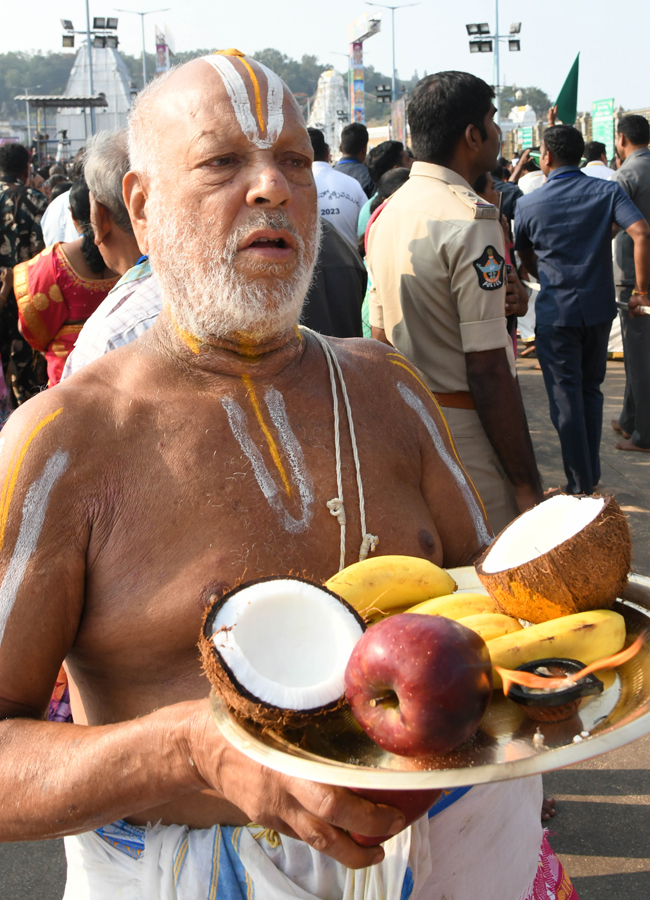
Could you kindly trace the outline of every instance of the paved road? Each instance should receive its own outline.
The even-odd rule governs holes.
[[[545,777],[546,791],[556,796],[559,812],[550,826],[555,835],[550,841],[571,876],[580,900],[627,900],[650,897],[650,740],[649,736],[617,751],[575,767],[552,773]],[[601,452],[602,467],[601,490],[614,494],[628,517],[634,541],[633,570],[650,575],[650,454],[615,451],[616,438],[609,423],[620,411],[625,381],[623,362],[614,361],[609,364],[604,388],[605,398],[603,437]],[[519,360],[519,376],[538,462],[546,487],[565,484],[557,435],[548,418],[548,405],[541,375],[534,360]]]
[[[547,792],[555,793],[560,811],[552,823],[552,843],[572,877],[581,900],[626,900],[650,897],[650,741],[649,737],[618,751],[579,766],[553,773],[546,778]],[[602,453],[603,470],[601,489],[614,493],[628,516],[634,539],[634,568],[638,572],[650,575],[650,454],[624,453],[614,450],[615,437],[609,425],[610,419],[618,415],[624,388],[623,363],[613,362],[608,367]],[[16,900],[61,900],[65,878],[65,865],[61,840],[29,844],[0,844],[0,896]],[[548,417],[548,405],[541,377],[534,360],[521,360],[519,364],[520,379],[539,465],[547,487],[565,484],[557,437]]]

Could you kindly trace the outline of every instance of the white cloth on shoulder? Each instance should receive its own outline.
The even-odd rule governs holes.
[[[383,845],[387,856],[380,865],[357,871],[349,870],[300,841],[276,835],[256,826],[190,830],[185,826],[151,826],[139,828],[122,823],[101,830],[65,838],[69,874],[63,900],[291,900],[478,900],[520,900],[526,896],[535,876],[543,834],[540,819],[542,797],[541,778],[533,778],[475,787],[455,803],[429,819],[425,817]]]

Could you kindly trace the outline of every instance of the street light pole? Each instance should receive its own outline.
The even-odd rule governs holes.
[[[144,16],[150,14],[167,11],[171,8],[163,8],[145,11],[137,11],[114,8],[118,11],[138,15],[141,17],[142,50],[142,61],[143,83],[143,89],[146,85],[147,81],[146,58],[145,41]]]
[[[87,45],[89,69],[89,84],[90,96],[94,98],[93,58],[92,60],[92,48],[89,11],[89,0],[85,0],[86,18],[86,29]],[[93,136],[96,132],[96,116],[95,109],[92,105],[90,108],[91,118],[91,133]]]
[[[496,121],[498,126],[501,127],[501,112],[500,79],[500,51],[499,47],[500,43],[499,16],[499,0],[495,0],[495,36],[494,62],[495,74],[495,93]]]
[[[389,9],[391,10],[392,42],[392,99],[394,102],[397,98],[396,85],[396,69],[395,46],[395,23],[394,14],[395,10],[418,5],[420,3],[410,3],[395,6],[373,2],[366,0],[367,5]]]

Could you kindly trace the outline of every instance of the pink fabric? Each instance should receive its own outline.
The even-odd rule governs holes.
[[[537,872],[531,889],[523,900],[580,900],[566,872],[548,842],[546,832],[541,845]]]

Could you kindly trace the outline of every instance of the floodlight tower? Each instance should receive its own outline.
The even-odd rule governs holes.
[[[117,49],[119,43],[116,32],[118,25],[118,19],[110,17],[94,17],[92,32],[90,27],[89,0],[85,0],[86,16],[86,31],[76,31],[71,20],[65,19],[59,20],[65,33],[62,37],[62,47],[67,48],[73,48],[75,44],[74,34],[82,34],[86,36],[87,45],[89,76],[89,95],[94,98],[94,87],[92,47]],[[96,134],[95,108],[91,107],[91,134]]]
[[[466,25],[467,32],[471,39],[469,43],[471,53],[487,53],[494,52],[494,75],[493,73],[495,92],[496,120],[499,127],[501,122],[500,73],[500,43],[508,41],[509,52],[520,52],[520,38],[514,37],[521,32],[521,22],[511,23],[509,34],[505,35],[500,34],[499,23],[499,0],[495,0],[495,33],[490,33],[490,27],[488,23],[472,23]]]

